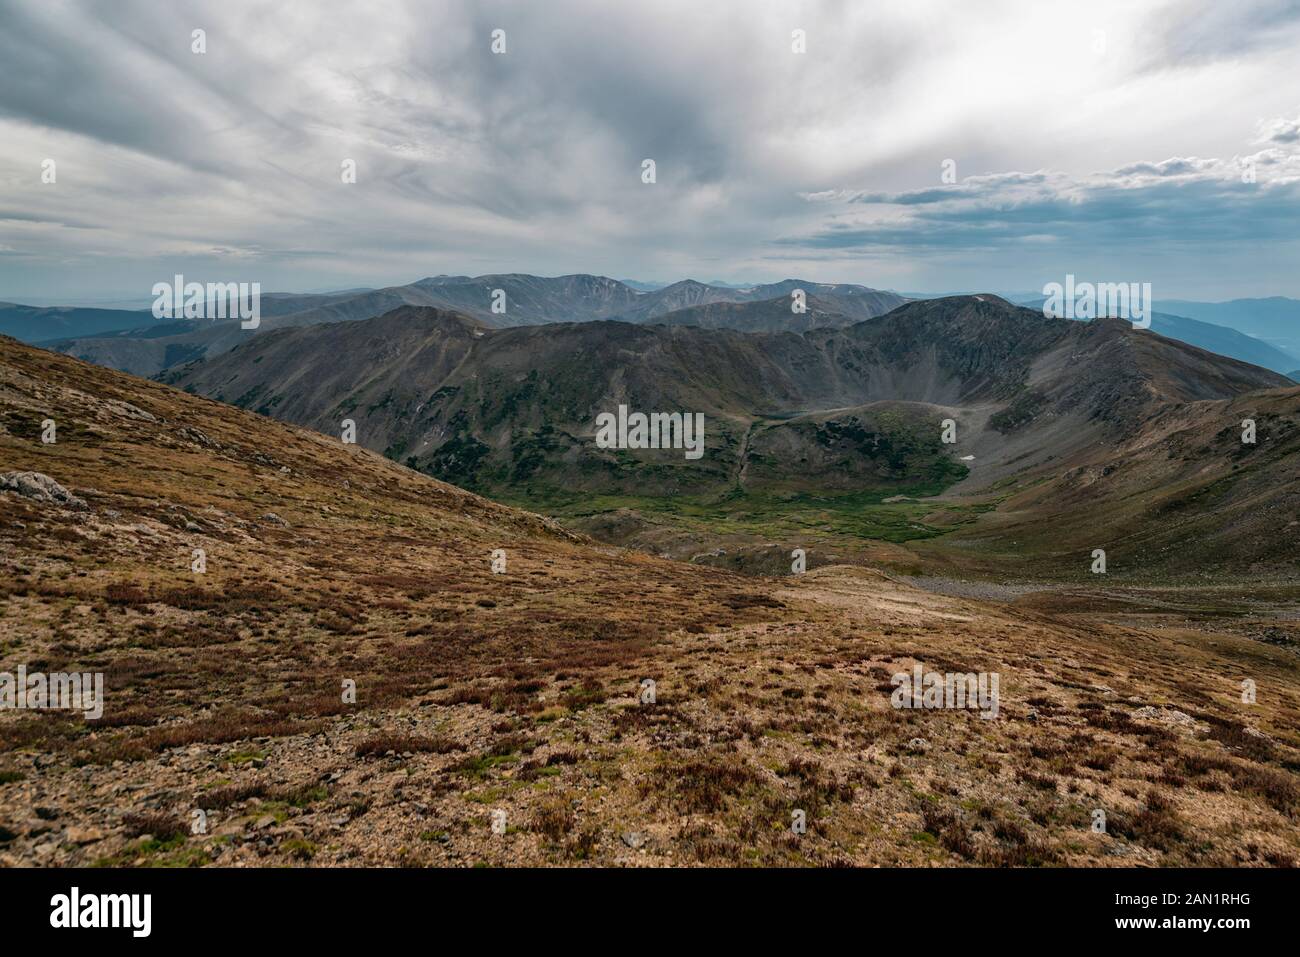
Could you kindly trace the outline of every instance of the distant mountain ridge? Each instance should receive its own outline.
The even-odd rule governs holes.
[[[777,298],[785,298],[786,312],[791,318],[791,328],[801,322],[790,307],[796,290],[802,290],[807,297],[814,297],[821,302],[824,310],[842,315],[852,320],[874,318],[902,305],[907,300],[896,294],[853,284],[828,284],[788,278],[780,282],[746,287],[718,287],[690,280],[684,280],[643,296],[631,308],[610,317],[632,322],[655,321],[683,310],[720,303],[768,303]],[[753,323],[741,318],[741,326],[722,326],[730,328],[742,328]],[[715,318],[724,315],[726,311],[718,311],[713,314]]]
[[[261,330],[243,331],[238,323],[201,320],[157,321],[148,312],[74,307],[35,307],[0,303],[0,331],[97,363],[148,377],[199,357],[220,354],[253,336],[280,326],[314,325],[379,316],[403,305],[427,306],[472,316],[493,327],[605,319],[756,331],[806,332],[816,328],[841,327],[886,313],[910,300],[901,295],[854,284],[818,283],[796,279],[746,286],[685,280],[665,285],[622,281],[584,273],[550,278],[513,273],[475,276],[441,274],[402,286],[352,289],[323,293],[263,293]],[[1208,304],[1171,300],[1158,305],[1185,308],[1185,313],[1156,312],[1153,328],[1164,335],[1285,374],[1300,366],[1300,301],[1275,297]],[[790,307],[795,289],[803,289],[808,301],[808,311],[796,313]]]
[[[815,295],[807,297],[804,311],[796,312],[792,309],[792,301],[787,295],[756,302],[738,302],[720,301],[682,308],[645,321],[650,324],[693,326],[714,329],[731,329],[744,332],[772,332],[785,331],[801,333],[820,328],[836,328],[851,325],[862,319],[846,315],[841,304],[823,299]]]
[[[1150,328],[1164,336],[1186,342],[1211,351],[1284,374],[1300,362],[1300,356],[1287,352],[1266,340],[1227,326],[1155,310],[1151,316]],[[1041,309],[1044,300],[1037,298],[1020,303],[1030,308]]]
[[[144,311],[68,306],[33,306],[0,301],[0,334],[5,334],[24,342],[35,343],[76,337],[96,335],[112,331],[145,326],[155,321],[150,312]]]
[[[1232,328],[1264,340],[1290,354],[1300,357],[1300,300],[1279,296],[1258,298],[1243,298],[1220,302],[1203,302],[1184,300],[1158,300],[1156,305],[1159,309],[1198,320]]]
[[[791,279],[778,283],[741,288],[715,287],[689,279],[645,292],[608,277],[580,274],[544,278],[525,274],[491,274],[477,277],[443,275],[428,277],[407,285],[324,294],[263,294],[261,326],[257,331],[242,330],[238,322],[191,320],[192,325],[172,328],[167,336],[133,332],[153,321],[150,314],[131,314],[129,324],[112,328],[97,327],[45,336],[57,350],[96,363],[147,377],[197,357],[220,354],[253,337],[278,327],[318,325],[378,316],[404,306],[422,306],[458,312],[496,327],[617,319],[635,323],[653,321],[684,307],[717,302],[756,302],[789,295],[798,287],[819,298],[837,313],[854,320],[880,315],[905,301],[897,295],[852,284],[823,284]],[[791,313],[790,329],[804,324]],[[9,331],[0,312],[0,333]],[[133,334],[108,336],[129,328]]]

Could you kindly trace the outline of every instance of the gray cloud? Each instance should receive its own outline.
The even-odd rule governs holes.
[[[1293,2],[1238,5],[1230,21],[1198,4],[1059,3],[1004,0],[979,10],[924,0],[897,9],[835,1],[782,8],[669,0],[651,5],[391,0],[326,8],[258,3],[0,0],[0,236],[0,299],[58,292],[125,297],[176,271],[258,279],[268,288],[380,285],[438,272],[596,272],[626,276],[774,279],[794,274],[906,288],[953,288],[953,271],[982,267],[990,286],[1012,287],[1017,271],[1060,250],[1133,264],[1136,247],[1177,244],[1184,264],[1160,266],[1197,282],[1218,271],[1268,292],[1300,292],[1260,262],[1249,264],[1223,242],[1294,244],[1295,222],[1298,82],[1275,64],[1297,52]],[[1084,62],[1099,24],[1114,48],[1102,64]],[[1081,165],[1103,143],[1115,168],[1098,174]],[[1185,97],[1203,87],[1225,95],[1189,114]],[[940,162],[954,156],[965,173],[955,185],[940,182]],[[1146,56],[1121,55],[1131,37],[1154,37]],[[40,163],[57,160],[58,184],[41,184]],[[491,55],[490,33],[506,30],[508,54]],[[640,183],[642,159],[656,160],[658,183]],[[206,30],[208,53],[191,53],[191,30]],[[806,30],[808,53],[791,53],[792,29]],[[1260,173],[1254,190],[1239,182],[1247,159]],[[340,182],[342,160],[356,161],[358,183]],[[1225,159],[1197,159],[1211,139]],[[1139,115],[1110,111],[1126,101]]]
[[[1199,241],[1221,248],[1235,242],[1292,242],[1300,229],[1300,149],[1287,152],[1278,150],[1230,160],[1178,157],[1156,162],[1141,162],[1084,177],[1042,172],[969,178],[951,186],[891,194],[830,193],[809,195],[809,201],[839,207],[834,221],[813,233],[779,240],[784,245],[819,248],[880,247],[919,245],[928,248],[978,249],[991,243],[1035,248],[1051,241],[1069,247],[1083,229],[1111,247],[1129,247],[1157,242],[1184,245]],[[1244,181],[1245,159],[1257,160],[1255,182]]]
[[[1248,55],[1263,49],[1285,49],[1294,44],[1300,25],[1300,2],[1296,0],[1243,0],[1226,4],[1218,0],[1184,0],[1178,3],[1153,11],[1144,25],[1144,31],[1155,39],[1154,47],[1157,52],[1149,64],[1153,67],[1181,66]]]
[[[1300,143],[1300,119],[1295,120],[1280,118],[1263,125],[1260,141],[1269,143],[1286,144]]]

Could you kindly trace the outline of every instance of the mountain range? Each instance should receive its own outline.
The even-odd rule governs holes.
[[[991,295],[910,302],[882,317],[801,334],[601,321],[492,329],[480,320],[439,309],[405,306],[372,320],[266,331],[221,355],[173,369],[163,380],[190,391],[332,434],[354,421],[358,443],[458,486],[539,506],[576,494],[649,498],[884,494],[932,496],[947,490],[967,512],[951,534],[940,515],[919,528],[959,539],[984,537],[993,553],[1021,535],[1020,522],[1044,535],[1043,550],[1065,553],[1094,541],[1113,518],[1119,551],[1137,562],[1210,561],[1208,529],[1190,527],[1178,502],[1194,501],[1209,488],[1251,534],[1232,533],[1222,561],[1294,564],[1294,551],[1265,532],[1294,502],[1299,389],[1287,377],[1113,320],[1082,322],[1047,317]],[[624,404],[629,410],[703,413],[707,454],[699,462],[676,450],[599,449],[593,440],[597,416]],[[1250,446],[1233,439],[1240,420],[1257,406],[1259,441]],[[1088,518],[1104,496],[1126,504]],[[943,442],[945,420],[955,425],[956,443]],[[1192,544],[1177,553],[1164,550],[1173,542]],[[1196,510],[1193,524],[1214,519]]]
[[[1300,301],[1285,297],[1276,296],[1263,298],[1245,298],[1213,303],[1179,300],[1156,301],[1157,309],[1222,326],[1226,326],[1259,338],[1292,355],[1300,355]]]
[[[442,276],[388,289],[263,295],[261,328],[249,333],[233,321],[155,320],[147,313],[121,312],[136,326],[119,330],[117,311],[0,306],[0,319],[31,336],[47,321],[62,331],[92,330],[92,335],[47,343],[50,347],[334,435],[351,419],[361,444],[432,476],[553,515],[606,539],[694,558],[715,549],[722,526],[749,543],[816,518],[825,508],[842,520],[843,540],[888,539],[938,564],[968,540],[993,562],[1024,557],[1009,544],[1041,536],[1042,553],[1062,561],[1115,516],[1128,516],[1114,532],[1146,567],[1168,569],[1198,560],[1281,568],[1286,550],[1267,531],[1267,516],[1292,504],[1289,400],[1263,401],[1259,445],[1234,445],[1224,423],[1262,390],[1286,389],[1299,362],[1266,340],[1208,322],[1157,311],[1145,333],[1119,321],[1057,321],[989,294],[911,300],[863,286],[801,281],[729,288],[688,280],[642,291],[605,277],[504,275]],[[675,450],[599,449],[593,441],[595,416],[623,407],[705,416],[707,456],[692,462]],[[1160,430],[1189,407],[1216,427],[1187,452],[1192,421],[1176,433]],[[1286,301],[1264,300],[1269,309],[1250,328],[1275,334],[1285,326]],[[1178,509],[1209,486],[1223,494],[1223,510]],[[1234,321],[1260,301],[1237,301],[1218,313]],[[1108,495],[1116,497],[1100,523],[1087,517]],[[1203,525],[1228,512],[1234,519],[1221,533]],[[958,428],[955,445],[940,440],[945,419]],[[1065,488],[1082,475],[1090,487],[1081,498]],[[493,310],[494,290],[504,293],[505,312]],[[692,515],[665,503],[691,502]]]
[[[583,274],[550,278],[518,274],[436,276],[402,286],[351,289],[325,293],[266,293],[261,296],[262,329],[372,318],[404,305],[427,306],[468,315],[492,327],[606,319],[757,331],[793,331],[840,326],[884,314],[908,301],[908,297],[855,284],[828,284],[794,279],[748,286],[686,280],[669,284],[639,283]],[[148,311],[29,306],[0,302],[0,332],[30,342],[40,342],[89,361],[148,376],[193,359],[221,353],[255,334],[232,322],[201,320],[155,320]],[[1215,304],[1169,301],[1155,318],[1155,328],[1164,335],[1286,374],[1300,369],[1300,346],[1287,331],[1294,315],[1300,315],[1300,302],[1279,298]],[[795,312],[791,293],[802,288],[808,308]],[[1011,300],[1032,306],[1032,298]]]
[[[325,294],[263,294],[260,329],[244,331],[236,321],[187,320],[158,322],[148,313],[122,312],[116,329],[105,329],[115,321],[98,315],[99,310],[62,310],[0,305],[0,331],[30,341],[48,342],[56,349],[89,361],[147,377],[191,359],[220,353],[261,332],[281,327],[315,325],[377,316],[404,305],[426,306],[462,313],[493,327],[610,319],[639,323],[655,321],[680,309],[717,302],[758,302],[786,296],[798,287],[847,320],[867,318],[886,312],[905,301],[895,294],[849,284],[823,284],[793,280],[745,288],[717,287],[689,280],[644,292],[609,278],[583,274],[546,278],[517,273],[474,277],[438,275],[403,286]],[[54,335],[46,335],[39,327],[47,320]],[[81,326],[76,325],[83,311],[92,313]],[[791,310],[789,314],[798,324],[799,316]]]

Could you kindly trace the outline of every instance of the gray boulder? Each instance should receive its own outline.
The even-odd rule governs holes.
[[[85,501],[74,495],[52,478],[42,473],[30,471],[0,473],[0,490],[10,491],[43,504],[52,504],[76,511],[85,511],[90,508]]]

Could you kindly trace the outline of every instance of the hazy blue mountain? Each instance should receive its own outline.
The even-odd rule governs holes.
[[[668,282],[656,281],[643,281],[624,278],[618,281],[639,292],[652,292],[663,288],[669,284]]]
[[[1300,357],[1282,349],[1265,340],[1222,325],[1157,311],[1152,314],[1151,330],[1167,337],[1185,342],[1216,353],[1250,363],[1272,371],[1285,374],[1300,363]],[[1037,300],[1021,303],[1031,308],[1041,309],[1043,300],[1040,296]]]
[[[1235,329],[1266,341],[1278,348],[1293,355],[1300,356],[1300,300],[1279,296],[1262,298],[1244,298],[1221,302],[1203,302],[1180,300],[1161,300],[1156,303],[1157,309]]]
[[[1154,312],[1151,329],[1163,335],[1278,372],[1283,373],[1296,365],[1297,356],[1267,341],[1225,326],[1176,315]]]
[[[150,312],[80,307],[38,307],[0,301],[0,333],[30,343],[102,334],[106,332],[145,326],[155,321]]]

